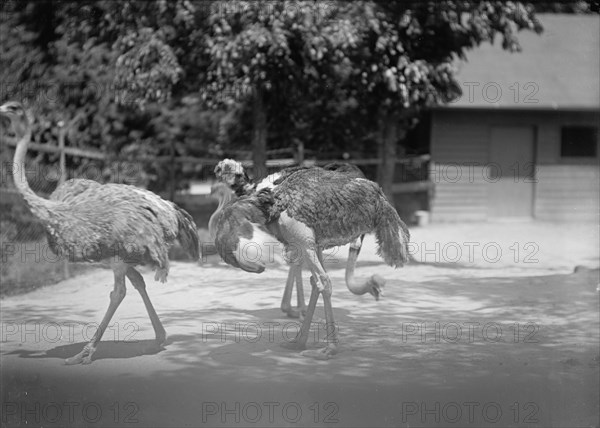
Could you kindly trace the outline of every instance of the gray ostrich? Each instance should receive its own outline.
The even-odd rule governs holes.
[[[196,227],[191,216],[171,202],[165,201],[154,193],[131,186],[119,184],[101,184],[91,180],[75,179],[66,181],[47,199],[38,196],[29,187],[25,173],[24,161],[32,131],[32,119],[19,102],[8,102],[0,107],[0,114],[10,120],[14,131],[19,138],[14,157],[13,174],[15,186],[23,196],[32,213],[44,223],[50,247],[56,254],[68,255],[70,261],[95,262],[108,261],[114,273],[114,288],[110,295],[110,304],[94,336],[81,352],[65,360],[66,364],[89,364],[100,340],[113,315],[125,296],[126,292],[125,278],[126,276],[141,295],[149,316],[159,345],[166,341],[166,334],[146,291],[146,285],[141,274],[135,269],[135,265],[148,264],[156,270],[155,279],[165,283],[169,269],[168,250],[177,238],[193,259],[199,258],[199,245]]]
[[[232,190],[239,196],[247,196],[259,189],[270,186],[275,180],[290,173],[304,168],[296,167],[287,168],[270,175],[261,181],[256,183],[252,182],[239,162],[229,159],[225,159],[218,164],[215,169],[215,174],[220,177],[224,171],[229,171],[236,176],[230,188],[223,183],[219,182],[211,189],[211,195],[219,200],[218,208],[211,217],[209,223],[209,230],[214,241],[216,233],[216,224],[225,204],[233,198]],[[377,301],[383,293],[383,288],[386,281],[379,275],[373,275],[366,281],[358,283],[354,276],[354,272],[356,261],[361,249],[364,238],[364,233],[356,241],[351,243],[346,266],[345,279],[348,290],[356,295],[371,294]],[[302,280],[302,264],[292,260],[281,304],[281,310],[293,319],[303,316],[306,310]],[[366,178],[361,170],[352,164],[346,163],[333,162],[324,166],[323,169],[339,172],[353,178]],[[297,295],[297,308],[291,307],[291,301],[294,285],[296,285]]]
[[[304,351],[303,355],[325,360],[337,352],[337,335],[331,301],[332,283],[323,266],[323,249],[355,242],[361,235],[374,232],[378,246],[378,253],[388,265],[399,267],[408,261],[409,231],[383,193],[379,185],[363,178],[354,178],[346,174],[314,167],[290,169],[277,177],[270,183],[224,207],[217,229],[216,244],[217,250],[225,262],[250,272],[261,273],[265,267],[259,262],[242,257],[241,248],[257,239],[261,233],[268,232],[287,247],[300,249],[303,262],[307,263],[312,273],[311,279],[312,289],[305,317],[293,347],[301,349],[305,348],[319,293],[323,296],[327,334],[327,346],[317,351]],[[236,183],[249,188],[250,183],[243,183],[245,175],[241,164],[230,161],[221,165],[217,173],[218,179],[234,187]]]

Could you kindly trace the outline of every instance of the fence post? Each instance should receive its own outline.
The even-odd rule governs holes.
[[[304,142],[301,140],[297,142],[297,162],[299,166],[303,166],[304,164],[305,153],[304,148]]]
[[[59,163],[60,175],[58,185],[60,186],[66,182],[68,176],[66,166],[65,139],[65,135],[68,129],[63,120],[58,122],[59,130],[58,140],[59,156]],[[63,279],[67,279],[70,278],[70,270],[68,261],[68,257],[64,257],[62,261],[63,267]]]

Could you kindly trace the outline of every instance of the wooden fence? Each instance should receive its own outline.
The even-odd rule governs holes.
[[[74,156],[97,160],[118,162],[120,158],[107,155],[103,152],[64,146],[64,136],[68,128],[64,126],[59,134],[59,146],[29,142],[29,150],[46,153],[58,154],[60,158],[60,169],[61,177],[59,184],[67,178],[65,156]],[[324,159],[319,159],[315,161],[307,161],[298,156],[296,149],[290,148],[276,149],[267,151],[267,157],[286,155],[288,157],[267,159],[266,164],[267,168],[270,172],[281,168],[297,165],[301,162],[305,164],[313,163],[317,165],[324,165],[330,162],[339,162],[340,158]],[[136,157],[135,162],[149,162],[168,163],[173,171],[180,165],[186,163],[209,165],[215,165],[222,159],[214,157],[174,156],[142,156]],[[431,188],[431,184],[424,175],[421,179],[401,180],[395,182],[392,189],[394,193],[407,193],[426,190]],[[406,158],[400,158],[395,161],[397,165],[422,167],[430,161],[430,155],[422,155]],[[246,167],[252,167],[254,162],[250,159],[251,151],[236,151],[231,153]],[[352,159],[347,161],[358,166],[378,166],[382,161],[378,158],[367,158],[365,159]],[[13,139],[7,139],[8,146],[15,147],[17,142]],[[170,187],[174,188],[172,182]]]

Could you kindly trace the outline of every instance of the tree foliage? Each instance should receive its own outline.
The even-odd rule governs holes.
[[[56,143],[59,123],[83,112],[83,118],[68,135],[68,145],[99,150],[117,157],[139,162],[144,156],[223,155],[229,150],[254,147],[255,151],[303,144],[308,149],[324,152],[354,151],[369,155],[380,154],[383,159],[394,157],[397,142],[416,121],[421,110],[453,99],[460,93],[454,63],[482,43],[501,43],[506,50],[519,51],[518,32],[522,30],[542,31],[533,6],[513,1],[284,1],[215,1],[177,0],[80,1],[39,0],[2,2],[0,21],[0,75],[3,98],[27,99],[36,110],[35,140]],[[137,183],[160,190],[170,173],[167,163],[140,164]],[[539,2],[540,10],[587,12],[594,10],[594,2]],[[103,164],[103,180],[119,181],[124,178]],[[86,168],[85,159],[69,158],[71,168],[77,172]],[[178,180],[198,172],[197,167],[176,170]],[[384,163],[380,180],[390,180]],[[40,156],[41,162],[53,162],[52,157]],[[264,155],[254,159],[264,163]]]
[[[189,11],[190,3],[186,1],[130,1],[126,2],[98,1],[69,2],[41,0],[26,2],[3,2],[1,11],[0,76],[2,87],[1,100],[19,99],[33,108],[36,119],[33,140],[56,145],[60,124],[80,113],[84,116],[69,134],[67,144],[76,147],[101,151],[114,158],[129,160],[130,167],[123,169],[110,160],[103,162],[81,158],[68,157],[70,176],[90,174],[92,179],[121,182],[131,182],[159,190],[163,187],[169,173],[168,162],[139,162],[144,156],[165,155],[205,154],[214,141],[212,119],[203,114],[201,105],[185,105],[180,102],[182,96],[200,84],[183,80],[183,70],[190,72],[203,66],[194,59],[196,47],[192,39],[198,35],[195,18]],[[40,162],[57,162],[51,154],[37,157]],[[193,168],[176,172],[179,179],[194,172]],[[192,141],[187,135],[197,136]],[[198,129],[207,129],[209,134]]]

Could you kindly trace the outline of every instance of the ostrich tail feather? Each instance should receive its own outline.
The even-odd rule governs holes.
[[[377,252],[389,266],[400,267],[409,260],[408,244],[410,239],[410,234],[406,225],[400,218],[394,207],[386,200],[382,198],[378,212],[379,214],[378,223],[375,232],[378,248]]]
[[[178,233],[177,237],[183,247],[194,260],[199,259],[199,239],[197,229],[194,221],[190,214],[178,207],[175,207],[178,224]]]

